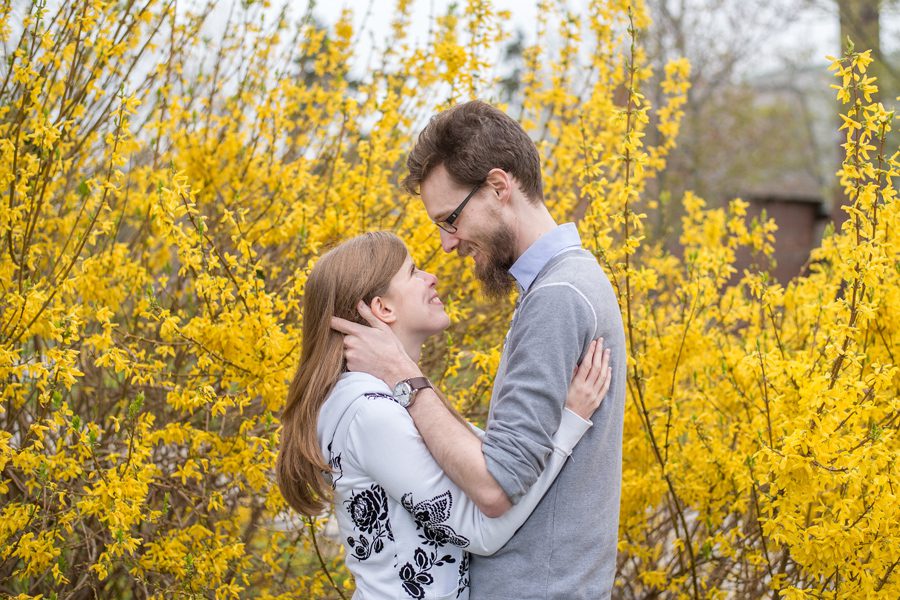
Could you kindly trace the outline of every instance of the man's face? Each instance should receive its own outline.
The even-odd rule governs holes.
[[[515,261],[515,234],[503,219],[500,205],[495,191],[490,185],[484,184],[475,192],[454,223],[457,230],[452,234],[439,228],[443,250],[448,253],[456,250],[460,256],[471,256],[475,263],[475,274],[487,296],[497,298],[507,295],[515,282],[508,270]],[[454,182],[443,165],[438,165],[421,184],[421,197],[429,217],[435,222],[443,220],[455,210],[471,190]]]

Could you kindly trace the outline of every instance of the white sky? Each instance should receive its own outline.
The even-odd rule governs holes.
[[[779,68],[783,56],[788,56],[795,62],[826,65],[825,56],[839,53],[841,49],[838,41],[839,28],[835,5],[827,0],[820,0],[814,8],[803,11],[799,19],[784,23],[780,30],[770,32],[754,61],[756,67],[745,70],[751,75]],[[354,14],[354,25],[359,28],[370,5],[372,9],[366,28],[371,30],[377,43],[388,35],[394,8],[394,0],[331,0],[316,3],[314,12],[324,23],[331,24],[335,22],[344,8],[350,8]],[[511,11],[512,29],[522,29],[528,42],[533,40],[537,0],[493,0],[494,8]],[[431,15],[444,13],[453,0],[413,0],[412,27],[412,41],[422,41],[427,34]],[[882,15],[882,50],[887,54],[900,50],[900,3],[890,9],[884,7]],[[576,11],[588,4],[586,0],[568,0],[567,4]],[[466,0],[455,0],[461,11]],[[298,6],[307,7],[306,2],[298,2]]]
[[[372,10],[366,27],[374,32],[383,32],[380,36],[376,33],[376,39],[387,35],[390,29],[390,23],[393,17],[395,0],[332,0],[327,2],[316,2],[314,12],[325,23],[335,23],[344,8],[350,8],[354,14],[354,24],[358,28],[371,4]],[[445,13],[450,5],[455,3],[461,13],[465,6],[465,0],[412,0],[412,39],[420,41],[424,39],[428,31],[432,15],[440,15]],[[537,2],[530,0],[493,0],[494,10],[507,10],[511,12],[513,26],[521,28],[533,37],[533,24],[537,11]],[[585,4],[576,1],[575,5]]]

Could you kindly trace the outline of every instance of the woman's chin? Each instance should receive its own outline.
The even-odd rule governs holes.
[[[445,318],[442,323],[438,324],[436,323],[434,328],[427,336],[430,337],[441,334],[445,331],[450,327],[451,323],[449,316],[445,315]]]

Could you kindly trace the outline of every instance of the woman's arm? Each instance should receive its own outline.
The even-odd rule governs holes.
[[[529,516],[559,473],[571,451],[592,424],[584,418],[594,412],[608,389],[607,363],[599,359],[593,361],[593,347],[573,379],[560,427],[553,437],[553,451],[546,467],[535,484],[514,507],[498,518],[488,518],[440,468],[429,452],[407,412],[389,399],[365,399],[366,404],[357,412],[348,431],[348,447],[355,462],[410,512],[420,527],[423,539],[460,546],[475,554],[492,554],[502,547]]]
[[[431,456],[411,419],[404,409],[390,400],[378,398],[360,400],[367,404],[358,410],[348,431],[347,449],[355,462],[391,496],[407,509],[421,528],[423,537],[445,544],[454,544],[476,554],[490,554],[502,547],[527,518],[555,479],[574,446],[591,424],[567,410],[559,431],[554,438],[555,447],[547,467],[533,488],[520,502],[501,517],[494,519],[485,516],[454,482],[446,476]]]

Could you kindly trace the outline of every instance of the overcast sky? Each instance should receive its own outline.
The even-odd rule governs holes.
[[[838,19],[833,3],[824,0],[820,0],[817,7],[803,12],[800,19],[785,23],[779,30],[770,32],[765,44],[754,58],[759,73],[778,68],[781,63],[782,56],[826,64],[825,56],[840,52]],[[393,14],[394,0],[332,0],[316,3],[315,13],[325,23],[334,23],[345,7],[353,10],[355,26],[359,27],[369,6],[373,8],[366,24],[377,44],[388,35]],[[537,0],[494,0],[494,8],[510,10],[513,28],[521,29],[528,41],[533,41]],[[430,20],[434,14],[442,14],[452,2],[448,0],[413,0],[412,27],[411,38],[416,41],[424,40],[428,32]],[[885,10],[882,16],[882,46],[886,53],[896,52],[900,47],[900,17],[897,5],[891,10]],[[587,0],[569,0],[567,4],[574,10],[583,10]],[[465,0],[456,0],[457,6],[465,6]],[[306,7],[306,2],[297,2],[301,6]],[[750,68],[746,73],[753,74],[754,69]]]

